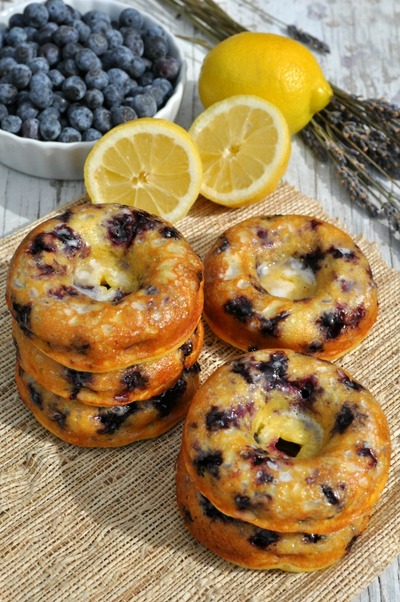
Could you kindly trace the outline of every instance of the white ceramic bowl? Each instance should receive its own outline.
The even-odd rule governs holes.
[[[67,143],[40,141],[25,138],[0,130],[0,162],[6,166],[29,175],[50,179],[73,180],[83,179],[83,168],[86,157],[95,142],[83,142]],[[182,68],[173,93],[164,106],[156,113],[155,117],[174,121],[178,112],[182,99],[185,81],[186,67],[182,53],[176,40],[168,31],[163,24],[158,22],[155,18],[148,16],[140,9],[146,25],[157,24],[163,26],[166,31],[170,44],[170,54],[181,61]],[[92,10],[101,10],[108,13],[112,19],[116,19],[122,10],[131,6],[117,1],[101,0],[66,0],[68,4],[79,10],[82,14]],[[25,6],[34,0],[20,4],[12,5],[6,10],[0,13],[0,23],[8,24],[11,15],[22,12]]]

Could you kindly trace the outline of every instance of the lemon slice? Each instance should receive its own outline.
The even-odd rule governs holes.
[[[201,192],[205,197],[216,203],[232,207],[240,207],[261,200],[275,189],[286,170],[291,152],[291,140],[287,123],[280,110],[268,101],[252,95],[240,95],[230,97],[212,105],[200,114],[193,123],[189,131],[199,149],[203,167],[203,176]]]
[[[199,193],[202,179],[202,165],[198,149],[187,131],[180,126],[167,120],[155,118],[141,118],[115,127],[96,142],[86,159],[84,167],[84,181],[87,193],[93,203],[119,203],[147,211],[174,223],[186,215],[197,198]]]

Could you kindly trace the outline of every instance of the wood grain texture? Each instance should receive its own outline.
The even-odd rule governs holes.
[[[218,0],[219,4],[231,15],[250,30],[283,33],[282,28],[267,22],[264,17],[267,12],[288,24],[293,24],[325,41],[331,49],[330,54],[318,58],[328,79],[345,90],[366,97],[383,97],[392,103],[400,104],[400,2],[396,0],[342,0],[282,2],[282,0]],[[336,218],[354,235],[362,234],[370,241],[375,242],[383,259],[394,268],[400,268],[400,238],[394,235],[385,224],[369,219],[362,210],[351,204],[346,194],[339,184],[332,167],[319,163],[295,135],[293,142],[293,150],[285,180],[306,195],[318,199],[327,213]],[[29,177],[0,165],[0,236],[8,234],[80,195],[84,190],[83,181],[52,181]],[[188,77],[183,102],[176,121],[187,129],[202,108],[197,92],[197,78],[206,49],[182,39],[181,44],[187,61]],[[352,602],[400,602],[400,563],[397,559],[363,592]],[[127,5],[135,6],[154,14],[174,32],[184,36],[198,36],[199,32],[156,0],[125,0]],[[0,8],[8,6],[10,2],[0,2]]]

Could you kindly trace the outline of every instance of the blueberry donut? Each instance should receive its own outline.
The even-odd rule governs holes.
[[[180,377],[183,369],[191,367],[198,359],[203,344],[204,328],[201,320],[195,331],[186,343],[158,360],[136,364],[120,370],[99,373],[78,371],[65,367],[46,355],[31,343],[30,338],[18,326],[13,320],[12,331],[17,350],[18,361],[25,372],[29,374],[39,383],[53,393],[71,400],[75,399],[86,404],[109,407],[128,404],[134,401],[139,401],[151,398],[172,387]]]
[[[38,383],[16,363],[16,382],[20,398],[42,425],[49,431],[61,439],[75,445],[85,447],[118,447],[127,445],[135,441],[157,437],[169,430],[183,418],[199,382],[199,368],[197,363],[183,372],[180,379],[168,390],[156,397],[145,401],[138,401],[127,405],[110,407],[98,407],[87,405],[75,400],[69,400],[53,394]]]
[[[177,229],[159,217],[119,204],[96,205],[84,203],[44,222],[32,230],[18,247],[11,262],[8,274],[6,299],[9,309],[23,331],[32,335],[32,342],[55,360],[76,370],[105,371],[159,358],[184,344],[190,337],[199,321],[203,306],[203,266],[200,259]]]
[[[376,320],[378,308],[377,292],[368,261],[359,248],[346,233],[328,223],[312,217],[299,215],[276,215],[252,217],[226,230],[217,240],[205,258],[205,316],[212,330],[223,340],[245,351],[277,347],[286,348],[330,360],[336,359],[358,345],[364,339]]]
[[[282,533],[261,528],[222,513],[203,495],[198,491],[183,462],[179,455],[176,474],[176,494],[178,507],[188,530],[201,544],[216,554],[233,563],[246,568],[263,570],[278,569],[294,572],[308,572],[326,568],[339,560],[349,552],[352,546],[368,524],[368,517],[360,516],[340,530],[324,535],[316,533]]]
[[[224,514],[252,523],[261,528],[282,532],[303,532],[325,534],[341,529],[357,517],[369,514],[378,500],[387,480],[391,449],[388,423],[380,406],[370,392],[341,368],[329,362],[290,350],[275,349],[248,353],[219,367],[201,387],[194,397],[185,422],[182,444],[182,454],[189,474],[202,494]]]

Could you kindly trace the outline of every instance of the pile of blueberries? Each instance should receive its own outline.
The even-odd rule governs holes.
[[[152,117],[166,102],[173,92],[181,67],[179,60],[170,55],[169,43],[164,29],[157,25],[145,26],[143,14],[133,8],[124,8],[115,22],[104,12],[95,9],[82,14],[62,0],[47,0],[43,3],[33,2],[26,6],[23,12],[12,15],[7,26],[0,25],[0,129],[24,137],[38,140],[65,142],[94,141],[116,125],[142,117]]]

